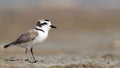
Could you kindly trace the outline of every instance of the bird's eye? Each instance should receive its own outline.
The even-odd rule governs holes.
[[[47,25],[47,23],[45,22],[43,23],[40,24],[42,25]]]

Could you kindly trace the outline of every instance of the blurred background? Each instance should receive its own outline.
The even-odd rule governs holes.
[[[43,50],[43,53],[48,53],[50,52],[55,54],[55,53],[59,54],[64,53],[75,54],[92,51],[96,50],[101,51],[108,49],[109,50],[120,47],[120,0],[0,0],[0,38],[1,46],[16,39],[19,35],[27,30],[32,28],[36,24],[37,20],[42,19],[47,19],[51,20],[52,24],[56,25],[59,28],[56,30],[52,30],[50,31],[48,39],[38,48],[35,49],[36,51]],[[16,50],[14,48],[10,48],[12,51],[13,49]]]

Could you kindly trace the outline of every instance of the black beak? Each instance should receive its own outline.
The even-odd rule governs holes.
[[[57,28],[58,27],[52,25],[49,27],[53,28]]]

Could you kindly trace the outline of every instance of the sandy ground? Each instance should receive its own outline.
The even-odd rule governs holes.
[[[40,49],[39,51],[34,50],[36,54],[37,51],[36,59],[39,61],[36,63],[31,63],[27,61],[25,61],[26,57],[25,58],[24,50],[16,47],[12,47],[7,49],[3,49],[1,46],[0,55],[0,68],[120,68],[120,53],[119,55],[120,49],[107,50],[103,51],[102,50],[100,51],[93,51],[89,52],[89,50],[85,53],[86,52],[82,53],[72,54],[66,52],[62,53],[59,53],[61,52],[56,50],[56,53],[55,51],[51,49],[52,50],[46,49],[47,50],[43,49],[44,50]]]
[[[30,63],[26,61],[25,60],[25,59],[16,58],[14,57],[8,59],[10,60],[4,59],[0,59],[0,63],[1,61],[0,66],[2,68],[119,68],[120,66],[120,57],[113,57],[113,55],[111,54],[107,54],[103,56],[104,57],[98,58],[88,56],[84,56],[78,55],[80,56],[76,55],[61,55],[51,56],[37,57],[38,62],[36,63]]]

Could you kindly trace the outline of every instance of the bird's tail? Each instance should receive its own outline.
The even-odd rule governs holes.
[[[13,44],[11,43],[10,43],[6,45],[5,44],[4,48],[7,48]]]

